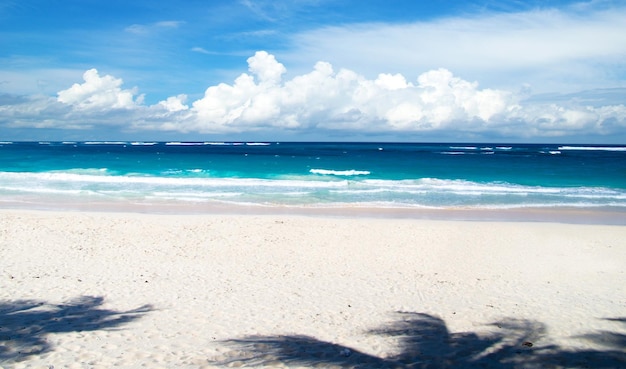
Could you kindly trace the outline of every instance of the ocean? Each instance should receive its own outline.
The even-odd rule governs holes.
[[[124,204],[144,207],[169,205],[201,207],[240,205],[276,208],[340,208],[485,209],[536,208],[600,208],[626,211],[626,146],[515,144],[446,143],[212,142],[98,142],[0,142],[0,206],[42,207],[67,204]]]

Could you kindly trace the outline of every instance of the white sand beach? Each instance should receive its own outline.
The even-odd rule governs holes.
[[[460,221],[357,217],[297,216],[286,214],[244,215],[167,215],[99,212],[0,210],[0,368],[115,368],[314,367],[356,368],[399,367],[429,368],[484,367],[626,367],[626,226],[528,222]]]

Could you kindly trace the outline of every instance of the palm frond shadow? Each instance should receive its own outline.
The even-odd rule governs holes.
[[[285,336],[255,336],[229,340],[224,343],[234,348],[236,353],[228,359],[217,364],[227,365],[237,361],[246,366],[264,366],[279,363],[285,365],[322,367],[331,365],[350,368],[497,368],[543,368],[556,366],[594,368],[607,368],[624,367],[626,363],[626,354],[623,349],[611,348],[604,350],[594,350],[576,351],[552,345],[539,347],[533,343],[546,335],[545,324],[533,321],[512,319],[494,323],[490,332],[480,334],[472,332],[450,333],[443,319],[427,314],[398,312],[398,319],[385,327],[369,331],[369,333],[390,337],[398,342],[397,354],[386,357],[375,356],[338,344],[322,341],[310,336],[295,335]],[[618,335],[616,344],[622,343],[623,335]],[[590,336],[585,338],[593,340],[598,337]]]
[[[46,339],[46,335],[54,333],[89,331],[111,329],[138,319],[144,314],[152,310],[151,305],[145,305],[129,311],[117,311],[100,308],[104,301],[103,297],[84,296],[63,304],[50,304],[43,301],[27,300],[0,302],[0,363],[7,361],[23,360],[34,355],[39,355],[54,349]]]

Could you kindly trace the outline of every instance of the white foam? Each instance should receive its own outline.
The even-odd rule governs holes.
[[[329,175],[342,176],[352,176],[365,175],[369,175],[370,173],[369,171],[355,170],[337,170],[317,169],[311,169],[309,172],[313,174]]]
[[[154,177],[143,175],[116,175],[105,168],[87,168],[70,170],[40,173],[0,172],[0,193],[10,197],[22,194],[57,194],[71,196],[104,196],[115,199],[156,199],[188,201],[195,199],[199,201],[210,201],[224,198],[236,203],[251,202],[270,205],[291,204],[305,204],[310,207],[320,203],[325,206],[343,203],[353,206],[376,203],[391,203],[394,207],[411,206],[467,206],[471,207],[492,206],[516,207],[535,206],[585,206],[589,204],[596,206],[617,206],[626,207],[626,191],[601,187],[548,187],[521,185],[502,182],[483,183],[463,180],[428,178],[401,180],[391,180],[356,178],[335,178],[335,172],[344,173],[338,175],[355,175],[355,171],[311,170],[332,173],[329,177],[317,177],[308,175],[284,177],[277,179],[235,178],[217,178],[193,176],[165,177]],[[201,173],[203,169],[189,169],[193,173]]]
[[[293,187],[329,188],[347,185],[348,181],[324,181],[302,180],[279,180],[248,178],[226,178],[170,177],[137,176],[129,175],[121,176],[108,174],[107,168],[97,168],[93,169],[75,169],[69,172],[51,172],[35,173],[13,172],[0,172],[0,179],[22,183],[34,183],[43,184],[44,182],[69,184],[73,183],[116,184],[122,185],[137,184],[156,186],[183,186],[206,187],[242,187],[269,188],[278,187],[282,188]]]
[[[44,178],[47,173],[55,175],[59,175],[63,176],[64,174],[81,175],[90,175],[97,176],[110,175],[111,173],[108,168],[76,168],[74,169],[62,170],[58,170],[41,173],[22,173],[25,175],[31,174],[36,175],[40,178]],[[18,172],[14,174],[19,174]]]
[[[124,141],[87,141],[83,143],[86,145],[125,145],[128,143]]]
[[[457,150],[475,150],[478,148],[475,146],[450,146],[450,149]]]
[[[199,199],[226,198],[238,197],[245,193],[239,192],[218,192],[214,191],[210,192],[173,192],[175,191],[167,192],[158,191],[153,193],[153,198],[172,199],[188,198]]]
[[[227,142],[215,141],[212,141],[208,142],[203,142],[204,145],[217,146],[240,146],[244,144],[240,142]],[[250,143],[253,145],[255,145],[255,143]]]
[[[361,183],[374,187],[400,191],[416,191],[434,193],[441,191],[462,194],[548,194],[565,196],[566,195],[575,196],[587,194],[602,195],[612,197],[619,196],[620,192],[610,189],[595,187],[584,187],[580,188],[528,186],[499,182],[482,183],[463,180],[449,180],[433,178],[423,178],[416,180],[404,180],[396,181],[374,180],[365,180]]]
[[[165,145],[170,146],[200,146],[205,144],[202,142],[184,142],[174,141],[172,142],[166,142]]]
[[[626,151],[626,147],[617,147],[607,146],[603,147],[597,146],[561,146],[557,148],[559,149],[557,150],[564,150],[595,151]]]

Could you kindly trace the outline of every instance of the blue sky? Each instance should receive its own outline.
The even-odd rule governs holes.
[[[108,139],[157,140],[335,140],[551,142],[626,143],[626,5],[625,1],[434,1],[231,0],[189,1],[4,0],[0,5],[0,140],[77,140]]]

